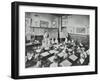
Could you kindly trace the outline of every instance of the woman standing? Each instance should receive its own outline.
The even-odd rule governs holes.
[[[43,49],[48,50],[50,46],[50,41],[48,32],[46,31],[44,34],[42,44],[42,48],[45,48]]]

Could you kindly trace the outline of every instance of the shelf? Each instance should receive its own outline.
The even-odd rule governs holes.
[[[54,28],[42,27],[30,27],[33,28],[38,28],[49,29],[57,29],[59,28]]]

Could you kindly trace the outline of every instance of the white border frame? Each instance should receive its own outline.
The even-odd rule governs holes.
[[[21,6],[23,5],[19,6],[19,75],[21,76],[25,75],[23,76],[28,75],[35,75],[48,74],[52,74],[65,73],[69,73],[84,72],[95,71],[95,10],[78,9],[68,8],[61,8],[49,7],[33,6]],[[25,69],[25,12],[32,12],[45,13],[49,13],[64,14],[77,14],[86,15],[90,15],[90,32],[91,30],[90,35],[90,64],[87,66],[81,66],[65,67],[49,68],[33,68]]]

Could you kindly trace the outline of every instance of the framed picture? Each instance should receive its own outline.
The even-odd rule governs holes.
[[[77,28],[77,33],[85,33],[85,31],[86,33],[85,28]]]
[[[95,6],[91,6],[71,5],[42,3],[21,2],[12,2],[12,40],[11,38],[12,45],[11,64],[11,77],[14,79],[36,78],[49,77],[65,76],[80,75],[97,74],[97,23],[97,7]],[[56,27],[51,27],[56,24]]]
[[[44,27],[48,28],[48,25],[49,23],[45,21],[40,21],[40,27]]]

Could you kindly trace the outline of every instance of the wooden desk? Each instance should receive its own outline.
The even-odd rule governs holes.
[[[62,66],[71,66],[73,64],[66,59],[59,64]]]

